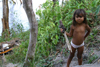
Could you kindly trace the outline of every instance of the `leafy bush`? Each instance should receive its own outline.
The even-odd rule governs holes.
[[[59,41],[60,41],[62,36],[61,35],[59,28],[59,20],[63,20],[62,21],[68,32],[71,24],[72,24],[72,20],[73,14],[76,9],[84,9],[86,11],[87,15],[88,24],[92,27],[93,26],[98,24],[98,18],[95,18],[94,15],[92,19],[91,16],[90,18],[91,14],[94,14],[96,17],[99,12],[99,8],[96,8],[97,6],[99,7],[100,5],[98,4],[99,2],[99,0],[95,1],[96,0],[92,0],[91,3],[93,4],[89,5],[90,1],[84,0],[79,1],[73,0],[67,1],[65,2],[63,7],[59,5],[59,2],[56,2],[56,4],[54,8],[53,7],[53,3],[54,2],[50,1],[47,0],[41,7],[41,9],[37,10],[37,15],[41,16],[40,17],[40,21],[37,23],[39,24],[38,27],[39,25],[38,30],[38,41],[36,47],[36,54],[35,52],[36,59],[37,61],[41,59],[42,57],[42,59],[47,57],[48,55],[49,57],[50,52],[54,46],[56,46]],[[90,24],[94,21],[96,22],[94,24]],[[95,19],[95,20],[93,19],[94,17]],[[94,10],[95,7],[96,9]]]

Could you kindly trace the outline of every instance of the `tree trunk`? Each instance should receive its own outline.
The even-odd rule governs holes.
[[[62,0],[62,6],[63,8],[64,1],[65,0]]]
[[[3,12],[2,25],[3,26],[2,33],[2,37],[3,35],[5,39],[6,38],[9,36],[10,33],[9,30],[9,13],[8,0],[2,0],[3,4]]]
[[[22,1],[20,0],[20,4],[22,4]]]
[[[23,0],[23,4],[24,10],[25,10],[29,21],[30,27],[30,37],[28,49],[25,60],[23,67],[30,67],[30,63],[32,63],[34,58],[35,50],[36,43],[37,39],[38,28],[38,24],[35,18],[35,16],[32,5],[32,0]]]
[[[55,7],[56,1],[58,0],[53,0],[54,4],[53,3],[53,7]]]

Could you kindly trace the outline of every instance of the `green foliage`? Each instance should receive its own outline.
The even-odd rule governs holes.
[[[94,60],[98,58],[98,56],[96,55],[92,55],[94,56],[89,57],[88,63],[92,63]]]
[[[80,2],[75,0],[71,0],[71,1],[66,2],[64,8],[63,6],[61,10],[63,11],[61,11],[63,16],[62,17],[63,22],[65,23],[67,22],[67,24],[68,22],[70,26],[70,24],[72,21],[71,22],[73,14],[76,9],[84,9],[86,11],[87,15],[88,24],[91,26],[95,26],[99,24],[100,24],[99,20],[98,16],[99,17],[98,15],[100,10],[100,3],[99,5],[100,1],[100,0],[94,1],[96,0],[90,0],[92,1],[88,0],[90,1],[84,0],[83,2],[83,0]],[[94,22],[93,23],[93,24],[90,23]],[[67,21],[66,22],[65,22],[63,21]],[[67,28],[67,25],[66,26]]]
[[[20,23],[14,23],[11,28],[10,31],[12,37],[16,36],[18,33],[22,33],[24,29],[23,25]]]
[[[24,28],[23,25],[20,23],[13,24],[13,27],[11,27],[11,29],[9,31],[10,32],[10,35],[9,36],[7,31],[4,32],[3,34],[5,34],[5,35],[2,36],[0,36],[0,42],[8,41],[14,38],[20,37],[18,36],[19,33],[23,33]],[[6,34],[8,35],[8,38],[5,38],[5,36]],[[7,33],[5,34],[5,33]],[[13,27],[14,27],[14,28]],[[21,36],[21,35],[20,36]]]
[[[61,14],[60,10],[60,7],[57,5],[59,5],[58,1],[56,4],[57,4],[54,9],[54,11],[51,9],[53,9],[52,5],[53,7],[53,2],[51,1],[45,1],[47,2],[43,4],[42,7],[44,10],[38,10],[37,13],[40,17],[40,21],[38,23],[38,41],[37,42],[35,56],[37,61],[39,58],[39,60],[43,58],[44,57],[45,57],[49,56],[51,49],[55,47],[54,46],[58,43],[59,35],[59,31],[58,22],[61,17],[60,12]],[[56,21],[54,24],[53,19],[54,15],[56,18],[55,17]],[[57,12],[54,12],[55,11]]]
[[[9,62],[17,63],[21,62],[20,63],[24,62],[27,50],[29,42],[29,31],[27,31],[23,32],[23,28],[22,24],[17,24],[15,25],[16,24],[12,25],[16,28],[16,32],[12,27],[10,30],[11,33],[9,38],[8,39],[11,40],[15,38],[17,38],[21,40],[22,40],[20,46],[16,48],[13,49],[13,53],[10,55],[6,56],[6,57]],[[0,39],[1,39],[1,38],[0,37]],[[3,38],[2,37],[2,39],[3,39]],[[7,40],[7,41],[8,41],[9,40]]]
[[[98,58],[98,56],[94,54],[91,53],[93,53],[93,49],[91,47],[90,51],[91,50],[89,55],[88,62],[89,64],[93,62],[94,60]]]
[[[99,8],[98,0],[96,1],[94,0],[90,2],[93,4],[89,5],[90,1],[84,0],[79,0],[77,1],[75,0],[71,1],[72,0],[68,1],[64,4],[63,8],[61,5],[60,7],[58,2],[57,1],[55,6],[53,9],[53,2],[51,1],[46,1],[41,7],[41,9],[37,10],[36,14],[37,12],[37,16],[38,15],[40,16],[40,20],[38,24],[38,41],[36,46],[35,61],[39,61],[38,63],[44,64],[40,62],[44,60],[39,60],[45,58],[48,56],[49,56],[50,52],[55,45],[56,47],[56,45],[59,41],[60,40],[63,38],[64,39],[61,35],[59,28],[59,20],[63,20],[62,21],[68,32],[71,24],[72,24],[72,20],[73,14],[76,9],[84,9],[86,11],[87,15],[87,19],[88,21],[92,20],[90,21],[95,21],[94,25],[95,23],[95,25],[99,23],[97,22],[98,18],[95,18],[93,15],[93,18],[89,17],[91,12],[92,13],[93,13],[96,17],[99,11]],[[90,22],[88,22],[90,26],[92,26]],[[93,39],[94,35],[92,38],[92,34],[90,37]],[[95,20],[93,19],[94,17],[95,19]],[[97,7],[98,5],[98,8],[95,7]],[[95,10],[93,9],[96,8]],[[96,33],[95,31],[95,33],[94,36]],[[46,62],[45,60],[44,63]]]
[[[92,47],[96,45],[95,43],[99,43],[100,41],[96,39],[96,38],[98,31],[95,27],[94,29],[92,29],[90,34],[85,41],[87,44],[88,42],[88,46],[87,47],[93,46]]]
[[[76,9],[84,9],[86,11],[87,15],[87,17],[88,23],[91,27],[96,25],[100,23],[98,20],[98,18],[97,14],[98,14],[100,10],[99,6],[100,8],[100,1],[98,0],[90,0],[92,1],[84,0],[77,0],[79,1],[74,0],[65,2],[63,7],[59,5],[59,2],[56,2],[56,4],[54,8],[53,7],[53,2],[51,0],[47,0],[43,5],[42,3],[41,9],[37,10],[36,14],[40,16],[40,19],[38,23],[38,35],[37,42],[35,50],[35,59],[34,61],[36,65],[42,67],[47,67],[45,66],[50,67],[50,66],[52,67],[53,63],[51,60],[54,58],[48,57],[55,47],[59,42],[59,41],[63,41],[63,42],[65,41],[61,33],[60,34],[59,24],[59,20],[63,20],[62,21],[67,30],[65,31],[69,31],[70,27],[71,23],[72,25],[72,20],[73,14]],[[21,32],[22,33],[16,34],[17,33],[13,30],[10,31],[12,31],[12,35],[11,36],[15,38],[16,37],[21,38],[19,39],[23,40],[19,48],[14,49],[14,51],[11,57],[10,58],[8,57],[10,61],[17,62],[22,62],[24,61],[28,46],[29,40],[29,31],[27,31],[23,33],[22,31],[22,27],[19,27],[21,28],[17,30]],[[96,37],[97,31],[95,30],[93,30],[94,33],[91,33],[90,36],[91,42],[94,38],[95,35]],[[1,37],[0,39],[2,41],[3,41]],[[92,25],[91,22],[94,22]],[[21,26],[19,25],[16,26],[19,28],[18,26]],[[92,15],[92,16],[90,15],[91,13]],[[89,4],[90,3],[92,4]]]
[[[14,35],[14,38],[19,38],[19,39],[23,40],[20,45],[20,46],[13,49],[13,53],[10,55],[6,56],[6,58],[7,58],[9,62],[17,63],[21,63],[24,62],[27,50],[29,42],[29,31],[25,31],[27,32],[20,33],[16,35],[16,37]]]

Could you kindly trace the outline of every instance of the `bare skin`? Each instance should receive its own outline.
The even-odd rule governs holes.
[[[87,24],[83,23],[84,19],[84,17],[77,17],[77,16],[76,14],[75,19],[77,23],[74,27],[74,25],[71,25],[70,30],[70,31],[68,34],[66,31],[66,35],[70,37],[74,37],[72,39],[72,42],[76,45],[81,45],[85,39],[89,34],[90,32],[90,28]],[[75,47],[71,46],[72,50],[72,52],[70,52],[70,55],[67,62],[67,66],[65,67],[69,67],[70,64],[72,59],[73,59],[74,55],[77,49],[78,52],[77,54],[78,60],[78,64],[81,65],[82,65],[82,55],[84,50],[84,46],[77,48],[73,48]],[[60,29],[62,33],[63,30],[64,29]],[[87,33],[85,35],[85,33],[87,29]]]

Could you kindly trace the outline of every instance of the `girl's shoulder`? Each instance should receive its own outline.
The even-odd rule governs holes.
[[[88,25],[89,24],[83,23],[83,26],[87,27]]]
[[[86,27],[90,25],[84,23],[84,24]]]
[[[74,29],[75,26],[73,24],[69,27],[72,29]]]
[[[87,24],[85,24],[85,28],[88,29],[90,29],[90,26]]]

